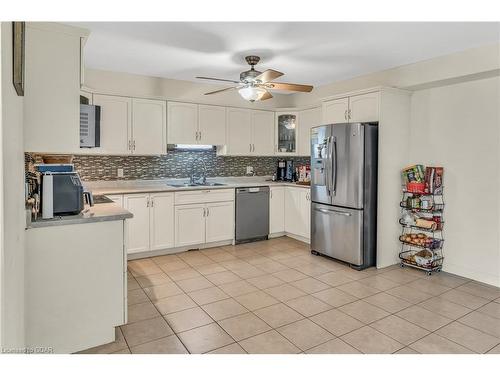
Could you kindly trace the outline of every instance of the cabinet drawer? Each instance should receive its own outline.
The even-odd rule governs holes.
[[[227,201],[234,201],[234,189],[208,189],[206,190],[201,190],[181,192],[175,192],[175,205],[218,202]]]

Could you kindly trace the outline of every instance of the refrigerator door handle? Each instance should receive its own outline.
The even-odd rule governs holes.
[[[326,152],[326,165],[324,171],[325,169],[325,185],[328,196],[331,196],[331,183],[330,185],[331,177],[330,170],[331,166],[330,149],[330,143],[331,137],[327,137],[329,138],[326,138],[326,146],[325,144]]]
[[[346,216],[351,216],[351,213],[343,211],[334,210],[321,208],[316,208],[313,210],[318,211],[324,213],[330,214],[334,214]]]
[[[333,170],[333,195],[336,195],[337,179],[337,144],[336,137],[332,137],[331,144],[333,144],[331,155],[332,154],[331,160],[332,158]]]

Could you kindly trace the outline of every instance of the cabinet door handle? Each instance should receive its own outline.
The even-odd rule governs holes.
[[[203,217],[207,216],[206,215],[206,208],[203,208]]]
[[[128,142],[128,150],[132,150],[131,141],[130,139]]]
[[[150,207],[150,200],[148,196],[146,202],[147,203],[147,207]]]
[[[150,198],[150,207],[154,207],[154,198]]]
[[[136,142],[137,141],[133,140],[133,148],[134,152],[136,148]]]
[[[351,119],[351,109],[349,109],[348,112],[348,119]]]
[[[210,213],[209,208],[206,208],[207,212],[206,216],[208,217],[209,215],[209,211]]]
[[[347,108],[344,113],[344,117],[346,121],[347,119],[347,111],[348,113]]]

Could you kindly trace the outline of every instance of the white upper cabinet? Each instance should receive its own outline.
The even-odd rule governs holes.
[[[154,194],[150,194],[150,224],[149,228],[150,232],[150,250],[164,249],[174,247],[174,193],[156,193]]]
[[[285,154],[292,155],[296,155],[298,150],[297,147],[297,143],[299,123],[298,112],[280,112],[276,114],[275,138],[276,144],[275,148],[276,150],[276,154],[280,155]]]
[[[175,102],[167,102],[167,136],[168,144],[196,144],[198,136],[198,105],[196,104]]]
[[[258,156],[269,156],[274,154],[274,113],[269,111],[262,111],[254,110],[251,115],[252,117],[252,141],[251,154]]]
[[[85,30],[64,25],[47,23],[27,22],[25,37],[25,76],[24,99],[24,151],[32,152],[75,153],[80,151],[79,143],[80,93],[80,47],[81,37],[86,35]]]
[[[203,105],[198,105],[198,135],[196,143],[204,145],[222,145],[226,144],[226,108],[221,106]]]
[[[349,122],[375,122],[379,120],[380,92],[375,92],[359,95],[349,97]]]
[[[100,136],[100,147],[81,151],[96,152],[107,154],[128,154],[131,150],[132,113],[132,99],[127,97],[93,94],[93,104],[101,107]]]
[[[327,101],[322,104],[322,124],[344,123],[348,122],[349,98],[345,97],[347,98],[343,98]]]
[[[344,123],[348,122],[352,123],[357,122],[375,122],[379,120],[380,92],[373,92],[369,93],[357,95],[344,98],[336,99],[324,102],[322,106],[323,117],[322,124]]]
[[[132,101],[132,111],[133,115],[132,126],[132,149],[134,154],[147,155],[154,155],[166,153],[166,101],[142,99],[133,99]]]
[[[301,156],[310,156],[310,131],[312,127],[321,125],[321,108],[316,108],[308,109],[300,112],[300,120],[298,144],[298,154]]]
[[[227,108],[227,154],[232,155],[248,155],[251,153],[252,145],[251,136],[252,138],[252,126],[251,128],[252,121],[251,110],[235,108]]]

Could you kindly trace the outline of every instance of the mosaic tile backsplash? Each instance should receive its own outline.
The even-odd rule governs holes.
[[[277,161],[284,157],[255,157],[217,156],[216,150],[203,151],[169,150],[166,155],[156,156],[129,156],[75,155],[73,161],[76,169],[83,181],[110,180],[123,180],[173,178],[186,178],[190,176],[193,161],[197,159],[203,159],[207,168],[207,177],[231,177],[246,176],[246,166],[252,166],[256,176],[272,175],[276,170]],[[42,162],[41,157],[34,154],[25,154],[26,164],[26,170],[30,170],[30,164]],[[287,160],[292,159],[296,165],[310,165],[309,157],[286,157]],[[117,178],[117,168],[124,168],[124,178]],[[200,161],[193,165],[198,173],[203,169]]]

